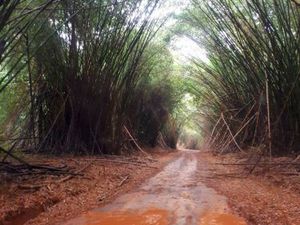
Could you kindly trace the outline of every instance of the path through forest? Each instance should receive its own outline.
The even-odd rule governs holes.
[[[138,188],[127,194],[121,196],[105,207],[93,210],[77,218],[65,223],[65,225],[94,225],[98,224],[105,225],[191,225],[214,225],[218,224],[223,225],[228,224],[235,225],[241,225],[246,224],[242,219],[231,214],[225,197],[217,194],[215,190],[209,188],[203,183],[195,178],[197,171],[199,161],[197,159],[198,152],[190,150],[183,150],[180,157],[170,163],[158,174],[147,181]],[[200,173],[206,173],[204,168]]]

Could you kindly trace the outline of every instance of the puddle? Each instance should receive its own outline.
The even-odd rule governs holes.
[[[23,211],[16,215],[12,217],[7,219],[7,220],[3,222],[3,225],[22,225],[26,223],[28,221],[36,217],[41,213],[44,212],[44,208],[41,206],[38,207],[25,209]]]
[[[27,223],[29,221],[35,218],[45,211],[47,208],[52,206],[59,202],[59,200],[57,199],[51,199],[47,201],[40,205],[37,205],[33,207],[29,208],[22,209],[21,211],[13,213],[12,214],[11,216],[7,218],[1,224],[1,221],[0,220],[0,225],[23,225]]]
[[[85,215],[81,219],[76,219],[67,224],[77,225],[81,224],[88,225],[169,225],[169,214],[166,210],[156,209],[150,209],[142,213],[132,212],[90,212]]]
[[[247,225],[247,224],[242,218],[229,214],[210,213],[206,213],[201,216],[199,225]]]

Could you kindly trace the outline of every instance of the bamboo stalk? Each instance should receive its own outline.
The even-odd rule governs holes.
[[[272,160],[272,142],[271,127],[270,110],[270,106],[269,89],[269,81],[267,72],[265,73],[266,83],[266,96],[267,118],[267,124],[268,136],[267,141],[268,139],[268,145],[270,161]]]
[[[233,141],[237,147],[241,152],[244,152],[240,147],[237,142],[233,134],[232,133],[232,132],[229,126],[224,117],[223,113],[221,113],[221,117],[225,124],[228,130]]]

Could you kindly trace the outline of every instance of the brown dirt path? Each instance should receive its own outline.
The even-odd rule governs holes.
[[[183,150],[180,157],[168,164],[163,170],[140,186],[140,187],[127,194],[122,195],[112,202],[104,207],[93,210],[77,218],[62,224],[67,225],[88,225],[92,224],[97,225],[178,225],[246,225],[243,219],[233,215],[228,206],[226,198],[216,193],[212,188],[208,188],[203,182],[197,179],[198,167],[199,162],[198,158],[199,152],[190,150]],[[206,175],[206,170],[201,171]]]
[[[38,190],[27,191],[18,189],[18,183],[23,184],[27,182],[35,184],[50,179],[46,178],[29,179],[21,177],[4,185],[0,185],[0,225],[77,225],[98,225],[149,225],[153,224],[160,225],[223,225],[245,224],[240,217],[245,218],[248,225],[300,225],[300,184],[295,177],[294,182],[281,182],[290,178],[276,176],[275,181],[270,178],[270,174],[245,176],[243,168],[216,164],[220,162],[225,162],[239,160],[234,156],[213,156],[209,151],[184,151],[169,153],[161,151],[152,155],[156,160],[147,164],[151,167],[142,167],[132,164],[119,164],[100,162],[95,163],[85,171],[84,179],[79,177],[60,183],[50,180],[53,184]],[[58,163],[62,160],[69,166],[79,169],[85,167],[93,158],[75,158],[53,159],[49,161]]]

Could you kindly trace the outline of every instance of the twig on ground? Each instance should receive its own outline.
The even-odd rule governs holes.
[[[58,181],[58,183],[61,183],[69,180],[75,177],[75,174],[80,174],[93,164],[95,161],[90,162],[88,165],[87,165],[81,169],[77,171],[76,171],[74,175],[70,175],[66,177],[65,177]]]
[[[97,159],[93,159],[96,161],[110,162],[113,163],[126,164],[133,165],[141,167],[156,168],[158,167],[156,167],[147,165],[146,162],[139,162],[119,160],[107,159],[103,158],[99,158]]]
[[[129,175],[125,177],[124,177],[120,183],[119,183],[118,187],[121,187],[125,182],[126,181],[129,179]]]
[[[18,185],[17,187],[21,189],[28,190],[38,190],[43,187],[45,187],[48,185],[44,184],[41,184],[37,185]]]

